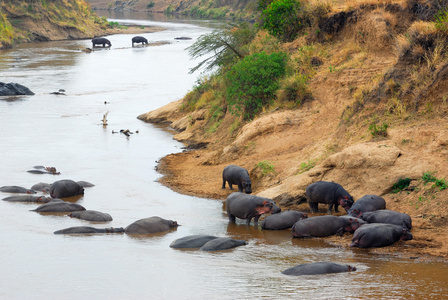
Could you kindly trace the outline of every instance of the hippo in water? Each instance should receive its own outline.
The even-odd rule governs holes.
[[[308,217],[306,213],[301,212],[297,211],[287,211],[271,215],[267,217],[263,220],[261,225],[262,229],[273,230],[281,230],[290,228],[297,222],[302,219],[306,219]]]
[[[53,198],[63,198],[75,196],[84,194],[84,188],[76,182],[75,181],[66,179],[67,180],[62,180],[56,181],[51,185],[50,192],[50,196]]]
[[[309,205],[312,212],[318,212],[318,203],[324,203],[328,204],[328,214],[331,214],[332,209],[334,205],[335,212],[338,212],[338,206],[341,205],[346,211],[349,210],[353,203],[354,202],[352,197],[340,184],[332,182],[323,181],[319,181],[309,185],[306,189],[306,196],[308,200]]]
[[[176,221],[168,220],[155,216],[147,218],[141,219],[129,225],[125,228],[125,232],[129,234],[149,234],[163,232],[167,231],[178,226],[179,226]]]
[[[124,233],[125,231],[122,227],[116,228],[111,227],[109,228],[97,228],[86,226],[74,226],[76,227],[72,227],[60,230],[54,232],[54,234],[84,234],[105,233]]]
[[[405,225],[384,224],[380,223],[364,224],[356,230],[353,236],[350,246],[351,247],[367,248],[372,247],[381,247],[388,246],[400,240],[412,240],[413,236]]]
[[[32,194],[33,194],[37,193],[33,190],[18,186],[2,186],[0,189],[1,192],[14,193]]]
[[[226,189],[225,188],[226,181],[228,183],[230,190],[233,190],[232,184],[238,185],[238,190],[242,193],[244,192],[248,194],[252,193],[251,186],[251,181],[249,177],[249,174],[247,170],[241,167],[234,165],[229,165],[224,168],[222,175],[223,180],[222,189]]]
[[[170,245],[171,248],[199,248],[201,247],[208,242],[214,239],[218,238],[218,237],[210,235],[190,235],[174,240]]]
[[[68,203],[64,201],[53,202],[51,201],[47,203],[42,205],[31,211],[42,212],[67,212],[82,211],[86,210],[84,207],[78,204],[74,203]]]
[[[295,276],[306,275],[312,275],[325,274],[334,273],[347,272],[356,271],[356,267],[353,267],[349,265],[344,265],[328,262],[316,262],[314,263],[309,263],[298,265],[281,272],[282,274]]]
[[[92,47],[95,47],[97,45],[102,45],[102,47],[106,47],[106,44],[109,47],[111,47],[112,44],[111,43],[107,38],[99,37],[92,39]]]
[[[49,193],[51,186],[51,184],[47,183],[40,182],[36,184],[34,184],[31,188],[31,189],[37,192]]]
[[[386,208],[386,204],[385,199],[381,197],[376,195],[365,195],[356,201],[347,212],[350,216],[358,217],[359,218],[362,213],[374,211]]]
[[[14,195],[16,196],[12,196],[4,198],[2,200],[10,202],[23,202],[42,203],[47,203],[53,198],[43,196],[33,195]]]
[[[134,46],[134,43],[142,43],[142,45],[147,44],[148,44],[148,40],[144,37],[140,36],[136,36],[132,38],[132,46]]]
[[[247,243],[243,240],[236,240],[226,237],[221,237],[219,238],[213,239],[206,243],[201,247],[198,249],[201,251],[220,251],[229,249],[244,245]]]
[[[112,217],[108,214],[93,210],[86,210],[84,211],[78,211],[70,213],[69,216],[73,218],[76,218],[88,221],[97,222],[107,222],[112,221]]]
[[[324,216],[318,216],[300,220],[293,225],[292,229],[292,233],[293,237],[299,238],[316,237],[322,237],[334,235],[341,235],[345,232],[353,233],[362,225],[355,219],[339,217],[331,215],[326,215]]]
[[[270,199],[257,196],[244,194],[245,193],[236,192],[229,195],[226,200],[226,208],[229,219],[230,222],[235,223],[236,217],[240,219],[245,219],[247,224],[250,225],[251,219],[254,218],[254,225],[257,226],[258,224],[258,220],[262,214],[269,213],[273,214],[281,212],[281,209]]]

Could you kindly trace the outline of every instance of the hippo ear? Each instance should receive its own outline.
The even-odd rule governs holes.
[[[268,201],[266,199],[263,203],[263,207],[264,206],[268,204]]]

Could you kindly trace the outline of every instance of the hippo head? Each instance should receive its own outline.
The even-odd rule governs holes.
[[[361,218],[362,214],[359,210],[355,208],[356,209],[352,209],[348,211],[348,213],[349,215],[357,218]]]
[[[347,212],[350,209],[354,202],[353,198],[349,195],[346,195],[342,197],[338,200],[340,206],[342,206]]]
[[[117,228],[109,227],[111,228],[106,228],[106,233],[121,233],[125,232],[124,228],[122,227]]]
[[[349,218],[347,223],[344,228],[344,230],[350,233],[354,233],[362,224],[355,218]]]
[[[281,208],[278,207],[273,201],[269,200],[265,200],[262,204],[263,205],[256,208],[257,212],[261,215],[262,214],[269,213],[273,214],[281,212]]]
[[[169,226],[172,227],[176,227],[181,226],[176,222],[178,221],[170,221]]]
[[[412,234],[409,232],[407,227],[404,223],[402,229],[402,234],[400,238],[400,239],[404,241],[408,240],[412,240],[413,238]]]
[[[357,268],[353,266],[347,265],[347,271],[349,272],[358,270],[357,269]]]
[[[246,194],[251,194],[252,192],[251,187],[251,183],[250,179],[247,179],[242,181],[242,185],[243,189]]]

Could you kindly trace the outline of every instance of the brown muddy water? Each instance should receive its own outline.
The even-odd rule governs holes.
[[[155,22],[140,16],[135,23],[161,25],[169,30],[144,35],[151,41],[170,40],[170,44],[154,47],[130,47],[131,35],[110,35],[112,49],[85,53],[79,50],[91,46],[89,40],[50,42],[21,45],[11,50],[0,52],[0,82],[19,82],[37,93],[31,96],[7,97],[0,99],[0,186],[17,185],[29,188],[38,181],[48,183],[62,179],[84,180],[95,184],[76,202],[87,208],[109,213],[114,220],[105,224],[95,224],[61,215],[43,215],[32,211],[37,205],[0,201],[0,299],[401,299],[445,299],[448,292],[448,268],[447,264],[372,254],[367,250],[351,249],[331,246],[318,239],[303,240],[293,239],[289,231],[272,232],[246,226],[243,221],[229,225],[221,200],[197,198],[178,194],[156,182],[161,175],[155,170],[158,159],[170,153],[182,151],[183,145],[173,140],[168,132],[137,120],[137,116],[180,98],[193,86],[199,75],[187,73],[195,64],[184,49],[202,34],[212,31],[204,22]],[[157,216],[178,221],[181,226],[177,230],[155,236],[137,238],[124,234],[69,236],[53,235],[54,231],[73,226],[124,227],[136,220],[151,216]],[[229,251],[207,253],[191,250],[175,250],[168,246],[173,240],[190,234],[208,234],[246,240],[249,244]],[[279,272],[298,264],[318,261],[329,261],[357,266],[357,272],[317,276],[289,277]],[[25,172],[36,165],[55,166],[62,175],[38,175]],[[111,132],[121,130],[140,131],[128,137]],[[108,127],[100,126],[103,114],[108,111]],[[177,36],[190,36],[192,40],[173,41]],[[60,89],[65,89],[67,95],[51,95]],[[3,199],[11,194],[0,193]]]

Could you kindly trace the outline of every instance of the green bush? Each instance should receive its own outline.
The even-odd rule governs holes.
[[[433,176],[434,172],[425,172],[422,177],[422,181],[423,180],[425,184],[430,182],[434,182],[433,186],[431,187],[436,187],[440,189],[438,190],[443,190],[448,188],[448,182],[444,179],[437,179],[434,175]]]
[[[403,178],[405,179],[400,178],[393,186],[392,189],[392,193],[397,193],[403,190],[408,187],[409,187],[411,180],[410,178]]]
[[[154,7],[155,3],[155,2],[152,1],[147,4],[147,9],[149,9],[153,7]]]
[[[435,16],[435,28],[444,33],[448,33],[448,8],[440,10],[438,12]]]
[[[305,22],[304,18],[301,16],[302,10],[300,2],[293,0],[275,0],[266,7],[262,12],[261,18],[262,22],[262,28],[267,30],[271,34],[287,42],[295,39]]]
[[[369,130],[372,136],[375,137],[381,136],[385,137],[388,135],[387,130],[387,128],[390,126],[386,123],[384,123],[380,126],[378,126],[374,123],[373,123],[369,125]]]
[[[276,174],[273,163],[269,161],[265,160],[266,161],[262,161],[257,164],[256,167],[260,169],[261,171],[262,176],[264,176],[270,173]]]
[[[235,115],[241,115],[243,112],[243,119],[248,120],[253,119],[255,115],[261,111],[264,106],[271,104],[279,87],[278,80],[286,74],[286,67],[287,55],[281,52],[275,53],[269,55],[263,52],[247,56],[235,64],[225,76],[228,82],[227,93],[227,102],[231,113]]]

